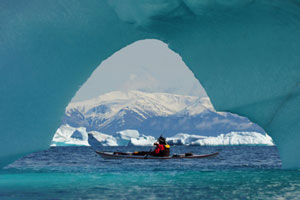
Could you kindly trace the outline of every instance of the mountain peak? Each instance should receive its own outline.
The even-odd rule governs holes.
[[[197,105],[201,105],[203,111],[204,108],[213,110],[213,106],[210,102],[208,97],[200,97],[181,95],[166,93],[148,93],[140,91],[134,90],[129,91],[115,91],[104,94],[92,99],[84,101],[78,102],[74,102],[69,104],[66,109],[67,111],[75,108],[80,109],[86,109],[81,111],[87,111],[95,107],[102,105],[107,105],[112,106],[116,108],[118,104],[119,110],[124,109],[129,109],[137,107],[148,110],[151,110],[162,116],[173,114],[182,111],[189,106],[194,105],[193,107],[194,109]]]
[[[215,111],[208,97],[201,97],[189,96],[165,93],[149,93],[133,90],[131,91],[116,91],[110,92],[89,100],[80,102],[70,103],[67,108],[63,123],[76,127],[82,126],[87,128],[88,131],[98,131],[112,134],[118,131],[128,129],[134,129],[138,130],[142,133],[148,133],[156,136],[162,133],[169,135],[181,132],[196,134],[203,134],[208,135],[220,132],[246,130],[250,131],[258,129],[249,120],[229,113],[226,115]]]

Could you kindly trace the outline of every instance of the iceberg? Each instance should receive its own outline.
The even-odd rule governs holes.
[[[153,146],[153,144],[158,140],[155,137],[151,136],[146,136],[144,135],[138,138],[134,138],[130,140],[129,147],[130,145],[135,146]]]
[[[172,137],[168,137],[167,140],[168,144],[173,145],[188,145],[195,141],[206,138],[208,137],[197,135],[192,135],[184,133],[179,133]]]
[[[209,136],[191,135],[183,133],[176,134],[175,136],[167,138],[167,140],[168,144],[173,145],[190,145],[211,146],[232,145],[260,145],[273,146],[274,144],[272,139],[269,135],[255,132],[229,132],[231,133],[221,134],[220,135],[213,137],[214,136]]]
[[[118,146],[118,143],[116,138],[110,135],[102,133],[96,131],[92,131],[88,133],[91,136],[96,140],[96,145],[105,146]],[[92,142],[89,141],[89,143],[92,147],[93,146]]]
[[[116,139],[119,147],[120,146],[126,146],[128,145],[130,140],[133,139],[135,139],[139,137],[140,136],[138,131],[134,130],[123,130],[125,131],[120,131],[115,134],[114,136]]]
[[[136,130],[126,130],[120,131],[112,135],[107,134],[95,131],[86,132],[86,129],[83,127],[74,128],[68,125],[62,125],[56,132],[52,142],[51,146],[70,146],[72,145],[91,146],[152,146],[158,140],[154,137],[141,134]],[[230,145],[260,145],[273,146],[274,144],[272,139],[269,135],[255,132],[229,132],[231,133],[221,134],[215,137],[209,136],[194,135],[183,133],[179,133],[171,137],[166,137],[168,144],[173,145],[194,145],[207,146]],[[74,133],[81,134],[81,139],[73,138]],[[89,138],[92,136],[94,138]]]
[[[232,145],[257,145],[274,146],[273,139],[269,136],[270,135],[253,132],[230,132],[232,133],[222,134],[216,137],[207,137],[199,139],[188,144],[192,145],[209,146]]]
[[[51,143],[51,146],[75,146],[73,145],[80,146],[90,146],[88,142],[88,133],[86,132],[86,128],[82,127],[75,128],[70,126],[66,124],[67,125],[62,125],[56,132]],[[74,136],[74,132],[77,136],[78,135],[77,137],[71,137]]]
[[[234,1],[218,0],[214,1],[200,0],[160,0],[156,1],[144,0],[139,1],[125,0],[89,1],[49,0],[39,1],[29,0],[25,2],[12,0],[0,2],[0,22],[1,26],[0,39],[0,124],[2,129],[0,144],[0,166],[4,166],[27,153],[48,148],[55,131],[60,124],[60,119],[66,106],[78,89],[101,62],[120,49],[136,41],[146,39],[158,39],[168,44],[169,48],[178,53],[204,87],[216,110],[230,112],[245,116],[265,129],[273,139],[278,148],[284,168],[300,168],[299,134],[300,126],[300,82],[300,64],[300,13],[299,0],[246,0]]]
[[[119,146],[131,146],[129,145],[136,146],[152,146],[153,144],[156,140],[153,136],[148,136],[141,134],[136,130],[125,130],[115,133],[112,137],[116,138],[115,139],[118,147]]]
[[[74,128],[67,124],[65,125],[61,125],[59,129],[58,128],[56,132],[51,143],[51,146],[93,146],[93,144],[97,145],[104,146],[152,146],[156,139],[152,136],[148,136],[141,134],[136,130],[126,130],[120,131],[112,135],[107,134],[95,131],[91,131],[87,132],[85,127],[80,127]],[[96,144],[95,141],[91,141],[91,137],[93,137],[92,140],[96,140]],[[78,137],[74,138],[75,133]]]

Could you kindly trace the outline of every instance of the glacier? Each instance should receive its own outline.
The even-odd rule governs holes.
[[[78,89],[101,62],[122,48],[136,41],[146,39],[157,39],[167,43],[170,49],[178,53],[204,87],[216,110],[230,112],[245,116],[265,129],[276,143],[284,168],[300,168],[299,134],[300,126],[300,66],[300,0],[217,0],[213,1],[203,0],[137,0],[92,0],[88,1],[70,0],[50,0],[38,1],[2,0],[0,5],[0,121],[1,128],[0,153],[0,166],[4,166],[22,156],[28,153],[48,148],[55,131],[60,124],[60,119],[66,106]]]

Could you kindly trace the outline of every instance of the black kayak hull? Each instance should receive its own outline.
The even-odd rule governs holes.
[[[212,157],[216,156],[219,154],[218,152],[210,154],[196,155],[187,156],[183,155],[170,156],[166,157],[160,157],[152,156],[148,155],[144,156],[131,155],[129,152],[128,155],[115,154],[112,152],[106,152],[96,151],[96,153],[100,155],[100,156],[104,158],[121,159],[158,159],[162,160],[169,159],[198,159]]]

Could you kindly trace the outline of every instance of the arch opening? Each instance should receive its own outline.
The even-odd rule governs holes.
[[[52,145],[64,145],[62,141],[66,140],[66,145],[70,145],[70,140],[74,140],[74,145],[80,144],[77,139],[72,139],[69,133],[70,127],[85,129],[87,133],[99,140],[99,145],[109,146],[124,145],[147,145],[151,146],[156,137],[162,134],[173,144],[198,145],[273,145],[272,139],[265,133],[263,129],[246,118],[230,113],[222,112],[216,112],[205,91],[178,54],[169,49],[167,44],[159,40],[153,39],[146,39],[137,41],[119,50],[100,64],[83,86],[79,89],[66,109],[63,121],[52,141]],[[138,135],[134,134],[132,138],[127,135],[127,142],[117,142],[123,138],[119,135],[126,134],[126,130],[133,130],[138,131]],[[143,143],[139,142],[137,138],[143,138]],[[66,135],[62,134],[66,128]],[[181,136],[185,135],[184,142]]]

